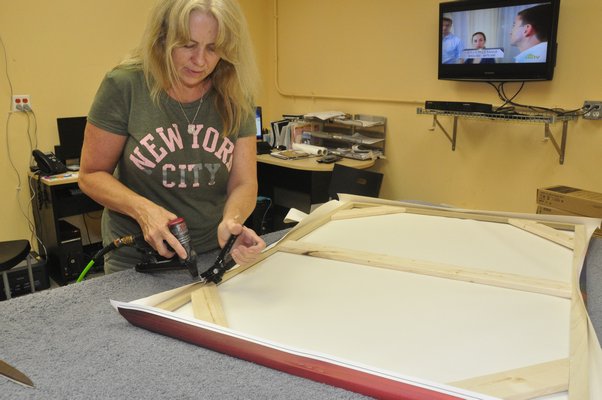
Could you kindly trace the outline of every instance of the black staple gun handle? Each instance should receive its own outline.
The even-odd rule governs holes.
[[[220,252],[213,266],[204,272],[200,275],[201,279],[208,282],[219,283],[222,279],[225,272],[233,267],[236,263],[226,263],[225,258],[230,251],[232,247],[238,236],[239,235],[231,235],[230,237]]]

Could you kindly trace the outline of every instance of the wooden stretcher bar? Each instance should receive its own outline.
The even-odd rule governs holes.
[[[462,381],[450,383],[451,385],[479,392],[486,392],[491,395],[504,399],[516,400],[531,399],[535,397],[559,393],[565,391],[569,388],[569,359],[560,359],[541,364],[504,372],[482,376]]]
[[[330,247],[312,243],[305,243],[294,241],[287,241],[280,246],[279,251],[308,256],[348,262],[369,266],[389,269],[469,282],[532,292],[567,298],[571,298],[572,293],[570,285],[561,282],[534,278],[507,273],[500,273],[493,271],[486,271],[457,266],[419,260],[405,259],[378,254],[341,248]]]
[[[507,221],[512,225],[552,241],[573,250],[574,248],[574,242],[573,238],[565,233],[545,225],[539,223],[535,221],[531,221],[511,218]]]
[[[580,281],[581,261],[577,254],[585,254],[587,247],[587,243],[584,226],[575,226],[575,249],[573,258],[572,273],[572,289],[573,295],[571,300],[570,323],[570,363],[569,394],[571,399],[590,399],[589,392],[588,355],[588,333],[586,309],[580,291]]]
[[[194,316],[197,319],[206,321],[221,326],[227,327],[227,320],[222,306],[217,287],[214,283],[207,283],[191,293],[191,300]]]

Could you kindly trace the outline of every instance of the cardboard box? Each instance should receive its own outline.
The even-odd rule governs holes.
[[[584,216],[602,218],[602,193],[594,192],[566,186],[555,186],[551,187],[537,189],[537,204],[543,206],[565,211]]]
[[[569,211],[563,210],[558,209],[546,206],[539,205],[538,204],[536,213],[538,214],[549,215],[555,215],[576,216],[583,216]]]

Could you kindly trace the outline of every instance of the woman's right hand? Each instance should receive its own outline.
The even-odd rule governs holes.
[[[175,236],[170,232],[168,224],[179,216],[148,200],[144,199],[148,203],[137,209],[137,214],[135,218],[141,228],[145,241],[163,257],[170,258],[174,256],[174,252],[170,251],[166,244],[170,246],[181,259],[187,258],[186,251]]]

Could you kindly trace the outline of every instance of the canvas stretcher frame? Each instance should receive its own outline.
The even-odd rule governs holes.
[[[119,312],[132,324],[286,372],[379,398],[435,399],[468,398],[536,398],[552,393],[566,392],[569,399],[589,398],[591,386],[598,391],[596,382],[590,382],[592,356],[599,357],[599,347],[592,352],[591,329],[579,290],[579,275],[591,227],[565,219],[552,219],[544,224],[533,216],[510,216],[500,213],[476,212],[410,205],[394,202],[351,197],[348,201],[327,203],[274,246],[264,252],[259,260],[251,266],[236,268],[225,275],[222,285],[259,268],[271,259],[286,254],[310,260],[326,260],[333,263],[346,263],[382,270],[393,270],[404,274],[421,275],[451,281],[468,282],[473,285],[555,298],[568,303],[570,313],[568,355],[536,363],[450,381],[440,382],[404,374],[331,355],[327,352],[297,347],[228,328],[228,319],[223,309],[219,288],[211,284],[194,284],[132,303],[114,303]],[[447,221],[476,221],[480,223],[509,226],[572,252],[569,276],[565,282],[506,272],[483,270],[439,262],[402,257],[303,241],[332,221],[392,217],[401,214],[442,218]],[[186,316],[178,316],[178,310],[187,309]]]

